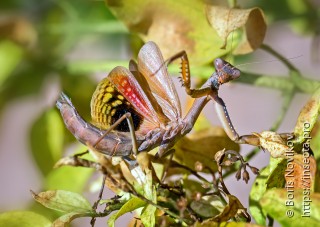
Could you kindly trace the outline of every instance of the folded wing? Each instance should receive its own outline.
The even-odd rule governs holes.
[[[141,87],[135,76],[127,69],[123,67],[119,66],[111,71],[107,78],[116,88],[124,97],[144,119],[148,121],[149,124],[144,123],[143,126],[151,129],[155,127],[159,127],[166,123],[166,119],[155,99],[143,90],[148,90],[148,87]]]
[[[148,83],[151,89],[152,93],[162,108],[165,115],[172,121],[179,119],[181,116],[181,107],[177,92],[174,86],[171,78],[168,74],[167,68],[162,55],[157,45],[153,42],[147,42],[141,49],[138,55],[138,69],[140,73],[144,76]]]

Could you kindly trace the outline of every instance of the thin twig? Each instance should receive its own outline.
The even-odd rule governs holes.
[[[187,220],[182,219],[180,216],[161,206],[146,198],[142,195],[135,191],[134,187],[124,178],[123,180],[126,182],[127,186],[129,186],[131,188],[130,193],[147,203],[154,206],[158,209],[162,211],[172,217],[187,225],[193,223],[191,223]]]

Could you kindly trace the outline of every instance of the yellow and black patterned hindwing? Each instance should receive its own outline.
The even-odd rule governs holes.
[[[137,113],[133,108],[133,107],[117,90],[113,84],[105,77],[98,85],[92,97],[91,102],[91,113],[92,119],[94,124],[102,129],[107,129],[112,125],[122,116],[126,113],[130,111],[132,117],[135,130],[137,131],[143,120],[142,116]],[[114,129],[116,130],[125,132],[129,132],[129,128],[126,120],[124,120]]]

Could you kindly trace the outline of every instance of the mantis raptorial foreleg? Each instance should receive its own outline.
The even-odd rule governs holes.
[[[243,144],[248,144],[256,146],[259,146],[259,140],[256,136],[252,135],[249,135],[239,136],[234,127],[232,123],[225,104],[223,100],[216,94],[210,96],[213,101],[215,101],[215,108],[219,119],[222,124],[225,131],[229,138],[235,142]]]
[[[235,142],[241,144],[249,144],[255,146],[260,146],[260,140],[257,136],[253,135],[245,135],[239,136],[234,127],[232,123],[226,106],[224,102],[218,95],[218,93],[212,93],[211,92],[210,97],[215,103],[215,108],[219,119],[222,124],[225,131],[229,138]],[[287,138],[292,136],[292,134],[290,133],[281,133],[279,134],[283,139],[287,140]]]
[[[208,95],[212,92],[212,90],[210,86],[204,87],[200,89],[191,89],[190,71],[189,62],[187,55],[188,54],[184,51],[182,51],[178,53],[166,60],[167,65],[179,58],[180,58],[181,62],[181,76],[183,84],[183,85],[185,88],[186,93],[192,97],[193,98],[199,98]]]
[[[224,101],[218,96],[218,92],[219,86],[231,80],[238,78],[240,75],[240,70],[236,68],[227,62],[226,62],[221,59],[215,59],[214,64],[217,71],[211,75],[210,80],[209,78],[210,83],[206,83],[206,85],[198,89],[191,89],[189,62],[186,52],[182,51],[167,60],[169,63],[178,58],[182,59],[181,60],[181,75],[186,92],[189,95],[193,98],[199,98],[204,96],[208,96],[214,101],[217,114],[220,121],[226,133],[230,139],[237,143],[242,144],[248,144],[256,146],[260,146],[259,138],[254,135],[247,135],[239,136],[234,127],[232,123]],[[279,135],[283,137],[283,138],[287,138],[289,134],[285,133]]]

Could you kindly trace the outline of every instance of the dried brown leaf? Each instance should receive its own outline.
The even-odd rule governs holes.
[[[206,9],[208,19],[211,25],[217,32],[220,37],[224,40],[224,45],[220,48],[226,48],[227,43],[227,39],[230,33],[240,28],[244,28],[244,34],[240,43],[235,50],[233,54],[244,54],[249,53],[253,51],[259,47],[263,42],[266,32],[266,23],[264,17],[263,11],[259,8],[241,9],[229,8],[221,6],[210,6],[208,5]]]
[[[257,133],[254,133],[252,134],[258,137],[260,142],[260,146],[265,150],[269,152],[273,158],[279,158],[281,157],[286,158],[286,152],[289,152],[290,150],[286,143],[280,135],[274,132],[269,131],[265,131],[259,134]]]
[[[230,140],[222,128],[218,127],[210,127],[210,128],[198,131],[183,138],[177,143],[175,147],[174,160],[183,165],[195,170],[195,164],[197,161],[202,163],[203,167],[207,167],[216,172],[217,168],[215,161],[215,154],[219,151],[223,149],[239,151],[239,145]],[[203,172],[208,172],[206,168],[203,168]]]
[[[232,218],[234,218],[237,214],[239,209],[241,210],[245,209],[241,203],[238,199],[238,198],[232,195],[227,195],[228,197],[228,204],[225,206],[223,211],[218,215],[203,222],[205,225],[205,223],[214,221],[215,222],[220,222],[227,221]]]

